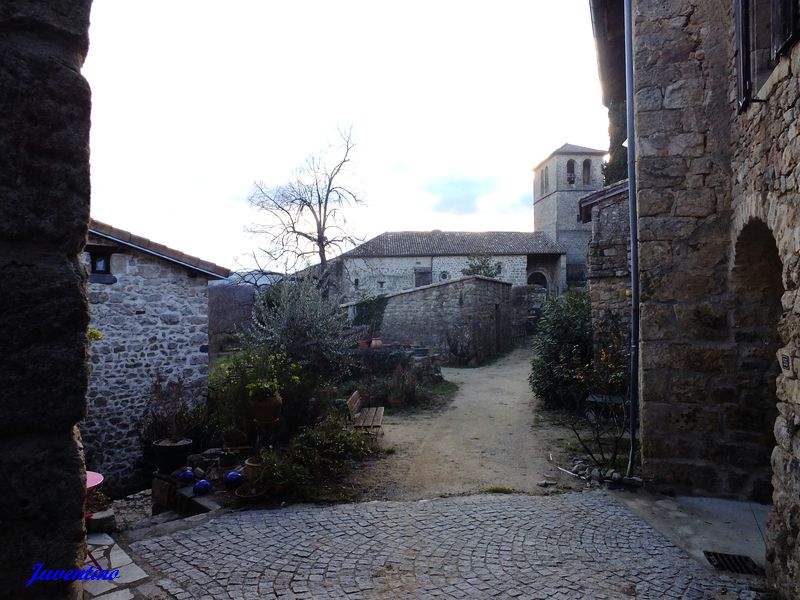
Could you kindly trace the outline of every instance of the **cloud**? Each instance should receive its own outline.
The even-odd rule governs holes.
[[[431,180],[425,186],[425,191],[437,197],[431,206],[434,212],[454,214],[470,214],[478,211],[478,201],[479,197],[492,191],[497,186],[497,180],[493,178],[472,178],[457,176],[447,176]]]

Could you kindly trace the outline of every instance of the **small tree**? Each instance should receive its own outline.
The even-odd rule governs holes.
[[[261,250],[274,262],[286,266],[289,272],[306,266],[309,261],[316,259],[318,263],[316,276],[324,296],[327,296],[328,266],[330,253],[339,253],[348,245],[356,245],[359,241],[347,232],[344,211],[348,206],[362,204],[362,200],[342,182],[351,159],[351,152],[354,146],[349,132],[340,132],[342,143],[339,147],[308,157],[303,165],[297,169],[293,180],[275,187],[268,187],[257,181],[248,199],[252,207],[267,214],[266,223],[251,228],[251,232],[264,235],[267,243]]]
[[[502,266],[500,262],[492,263],[492,255],[482,248],[478,248],[468,256],[468,266],[460,272],[466,276],[472,276],[476,275],[491,278],[495,278],[499,276],[502,270]]]
[[[346,314],[337,304],[324,298],[310,279],[295,281],[285,281],[270,287],[258,294],[254,303],[252,325],[246,337],[249,346],[265,349],[272,353],[285,352],[291,361],[304,368],[304,378],[313,378],[323,382],[336,380],[346,375],[350,364],[349,348],[355,343],[354,338],[345,334]]]

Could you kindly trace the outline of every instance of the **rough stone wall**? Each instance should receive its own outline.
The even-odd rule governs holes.
[[[79,598],[81,591],[78,582],[52,582],[24,587],[36,562],[53,569],[76,569],[83,563],[85,536],[83,518],[85,478],[79,434],[75,426],[85,412],[87,303],[84,288],[84,273],[78,258],[89,224],[89,156],[90,90],[80,71],[88,46],[89,0],[10,0],[0,3],[0,255],[0,277],[4,283],[0,309],[0,324],[3,330],[0,406],[0,478],[4,484],[0,508],[2,527],[0,598]]]
[[[671,491],[768,500],[772,480],[774,509],[770,518],[767,556],[770,575],[785,597],[800,597],[800,387],[797,383],[800,311],[797,295],[800,240],[800,212],[797,206],[797,167],[800,156],[800,140],[797,136],[800,56],[797,45],[783,57],[762,90],[755,91],[765,103],[754,103],[737,115],[733,3],[720,1],[640,0],[636,4],[635,41],[635,96],[639,222],[640,226],[642,459],[645,478],[657,487]]]
[[[385,311],[380,332],[385,343],[421,344],[444,356],[449,363],[478,365],[512,347],[510,284],[482,277],[469,277],[445,283],[436,284],[390,295]]]
[[[468,256],[427,256],[425,257],[393,257],[361,259],[346,258],[343,273],[344,280],[339,289],[345,301],[354,301],[365,294],[372,296],[415,288],[415,268],[431,268],[433,284],[463,277],[461,271],[468,266]],[[502,269],[498,279],[516,285],[525,285],[527,281],[527,258],[524,254],[516,256],[492,256],[491,263],[500,262]],[[356,278],[359,282],[358,289],[353,286]],[[379,285],[378,281],[384,281],[383,286]]]
[[[191,273],[187,269],[133,250],[111,254],[111,274],[118,280],[112,284],[90,283],[88,288],[92,326],[104,333],[104,339],[93,342],[90,353],[92,366],[88,396],[88,413],[80,428],[85,442],[87,467],[105,475],[104,489],[110,494],[140,488],[146,477],[139,465],[142,455],[139,433],[147,395],[158,369],[167,380],[181,376],[199,400],[204,397],[207,378],[208,358],[208,282],[205,277]],[[103,241],[90,236],[90,243],[99,245]],[[88,253],[83,257],[88,266]]]
[[[728,126],[735,110],[727,92],[731,70],[732,4],[721,2],[696,3],[685,0],[660,1],[648,0],[637,2],[635,30],[635,95],[641,291],[641,349],[640,362],[642,460],[645,477],[658,487],[671,491],[733,496],[743,493],[724,464],[727,445],[737,437],[723,428],[724,412],[718,399],[720,374],[727,380],[733,373],[735,350],[727,331],[727,280],[731,142]]]
[[[631,287],[630,272],[630,236],[628,194],[624,193],[602,201],[592,207],[591,240],[588,246],[587,261],[587,276],[593,323],[598,323],[610,314],[626,327],[629,327],[631,306],[630,298],[627,294]]]
[[[800,188],[800,138],[797,131],[800,118],[798,74],[800,70],[800,45],[795,44],[788,56],[783,56],[758,94],[766,103],[753,103],[735,118],[734,127],[736,138],[733,161],[733,221],[728,235],[735,249],[731,262],[735,299],[733,317],[738,341],[737,368],[740,383],[737,387],[740,404],[770,403],[772,410],[765,417],[778,417],[765,423],[773,437],[770,441],[774,511],[770,517],[768,540],[769,572],[786,598],[800,598],[800,379],[800,293],[800,210],[797,199]],[[745,419],[754,419],[757,415],[743,413]],[[763,256],[768,251],[774,254],[773,260]],[[777,395],[777,413],[773,406]]]

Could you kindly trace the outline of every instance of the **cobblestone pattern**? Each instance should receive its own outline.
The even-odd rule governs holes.
[[[198,528],[133,544],[131,549],[152,568],[162,571],[185,590],[170,590],[176,597],[249,599],[262,598],[514,598],[716,598],[757,598],[744,581],[722,576],[704,568],[609,497],[592,493],[544,497],[483,495],[407,503],[381,502],[323,507],[298,507],[227,514]]]

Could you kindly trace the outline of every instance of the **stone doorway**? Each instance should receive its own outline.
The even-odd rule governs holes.
[[[753,219],[743,228],[736,241],[733,267],[730,276],[732,299],[731,320],[733,339],[736,345],[735,396],[734,403],[724,408],[725,431],[730,435],[730,453],[727,457],[730,491],[741,497],[764,504],[771,504],[772,493],[770,457],[775,443],[773,428],[777,416],[776,381],[780,368],[774,356],[781,344],[777,328],[782,312],[781,299],[784,291],[782,279],[782,265],[773,234],[763,221]]]

